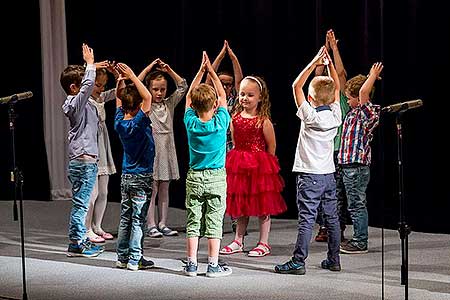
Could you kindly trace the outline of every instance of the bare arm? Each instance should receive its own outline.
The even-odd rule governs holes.
[[[327,33],[327,38],[329,41],[330,47],[333,53],[333,57],[335,66],[339,81],[340,85],[340,89],[343,93],[344,92],[346,80],[346,72],[339,51],[337,44],[337,41],[334,34],[333,30],[330,29]]]
[[[122,102],[119,96],[123,88],[125,88],[125,78],[119,75],[119,76],[116,83],[116,108],[122,106]]]
[[[176,73],[169,65],[165,63],[161,60],[159,60],[159,64],[161,68],[161,72],[162,71],[168,74],[174,81],[178,86],[183,80],[183,78]]]
[[[212,67],[216,73],[222,61],[225,56],[227,49],[227,41],[225,40],[222,48],[218,55],[215,59],[212,64]],[[208,75],[207,74],[206,83],[211,85],[212,83],[212,78]]]
[[[131,80],[135,85],[140,95],[143,99],[143,101],[141,109],[142,109],[144,113],[148,114],[150,112],[151,106],[152,98],[151,94],[142,82],[129,67],[125,64],[119,62],[118,67],[119,71],[121,72],[123,76]]]
[[[237,57],[229,45],[227,41],[224,42],[226,42],[227,50],[231,60],[233,68],[234,78],[234,82],[236,91],[239,91],[239,87],[240,83],[243,78],[243,74],[242,69],[240,65],[239,61]]]
[[[329,62],[327,66],[329,75],[333,80],[335,84],[334,102],[335,102],[339,103],[340,99],[340,94],[339,96],[340,88],[340,82],[335,68],[330,56],[329,57],[329,53],[325,50],[325,54]]]
[[[319,51],[313,59],[301,72],[297,77],[292,85],[293,89],[294,97],[297,107],[300,107],[306,99],[305,95],[303,91],[303,87],[306,81],[316,67],[316,66],[320,64],[322,60],[325,55],[325,48],[326,47],[322,46]]]
[[[263,132],[265,140],[267,147],[266,151],[271,154],[275,156],[276,145],[276,141],[274,129],[272,122],[269,119],[265,119],[263,125]]]
[[[145,77],[152,69],[157,63],[158,65],[160,61],[159,57],[152,62],[145,68],[144,68],[138,76],[138,78],[141,82],[142,81],[146,78]]]
[[[370,71],[369,75],[367,79],[363,84],[359,92],[360,105],[361,104],[362,105],[366,103],[370,100],[370,93],[376,80],[378,79],[381,72],[384,66],[383,66],[381,62],[378,62],[373,64]]]
[[[227,104],[226,93],[220,80],[214,69],[211,64],[207,55],[205,51],[204,54],[206,58],[206,69],[208,73],[212,80],[213,85],[216,91],[218,99],[218,105],[227,108]]]
[[[191,91],[199,85],[205,72],[206,68],[206,52],[203,52],[202,61],[200,68],[194,78],[189,88],[186,98],[186,102],[185,107],[186,109],[190,107],[192,102],[191,95]]]

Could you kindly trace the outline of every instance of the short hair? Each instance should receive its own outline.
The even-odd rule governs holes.
[[[144,79],[144,83],[146,87],[149,87],[151,83],[151,81],[155,80],[159,80],[164,79],[167,81],[168,81],[166,77],[164,72],[157,70],[150,72],[146,75]]]
[[[335,100],[334,98],[335,88],[336,86],[334,81],[331,77],[327,76],[315,76],[309,84],[308,93],[318,104],[326,105],[330,104]]]
[[[194,110],[200,113],[207,112],[213,109],[214,105],[217,100],[216,92],[215,92],[214,88],[207,84],[201,83],[196,87],[192,89],[190,93],[191,101],[191,105]]]
[[[85,69],[83,66],[79,65],[68,65],[62,72],[60,76],[60,83],[65,92],[69,95],[70,93],[70,84],[75,84],[78,88],[81,84],[81,82],[83,77],[85,73]]]
[[[349,94],[350,96],[355,97],[359,97],[359,92],[362,86],[367,79],[367,76],[360,74],[353,77],[346,82],[345,87],[345,92]],[[372,87],[372,89],[369,94],[369,98],[372,99],[375,91],[375,87]]]
[[[139,107],[143,100],[142,96],[141,96],[136,87],[135,84],[131,83],[132,84],[128,84],[123,88],[119,91],[119,98],[122,102],[122,107],[125,112],[129,112],[134,111],[139,108]]]
[[[233,78],[234,80],[234,73],[228,70],[222,70],[218,72],[217,73],[218,76],[223,75],[229,76]]]

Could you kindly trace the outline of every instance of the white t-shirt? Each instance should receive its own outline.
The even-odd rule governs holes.
[[[322,106],[316,109],[311,106],[308,101],[304,101],[297,111],[297,116],[302,120],[298,139],[293,168],[293,172],[301,172],[315,174],[329,174],[335,172],[335,168],[333,159],[334,139],[337,133],[337,130],[341,123],[341,112],[339,103],[335,102],[328,106]]]

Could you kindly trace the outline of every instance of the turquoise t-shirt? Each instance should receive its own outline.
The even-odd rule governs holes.
[[[187,108],[184,117],[184,121],[187,132],[190,159],[189,163],[189,167],[194,170],[215,169],[222,168],[225,166],[226,144],[226,136],[231,117],[225,107],[219,107],[211,120],[204,122],[199,119],[195,111],[191,108]]]

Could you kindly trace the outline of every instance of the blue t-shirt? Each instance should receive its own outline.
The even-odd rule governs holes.
[[[230,120],[230,116],[226,108],[220,106],[211,120],[204,122],[199,119],[195,111],[191,108],[187,108],[184,117],[184,122],[186,127],[190,158],[189,167],[194,170],[214,169],[223,168],[225,164],[226,144],[226,135]]]
[[[155,153],[155,149],[149,117],[141,110],[130,120],[124,120],[124,112],[122,107],[118,107],[116,111],[114,127],[119,136],[123,146],[123,152],[122,174],[149,174],[153,173],[153,165]]]

